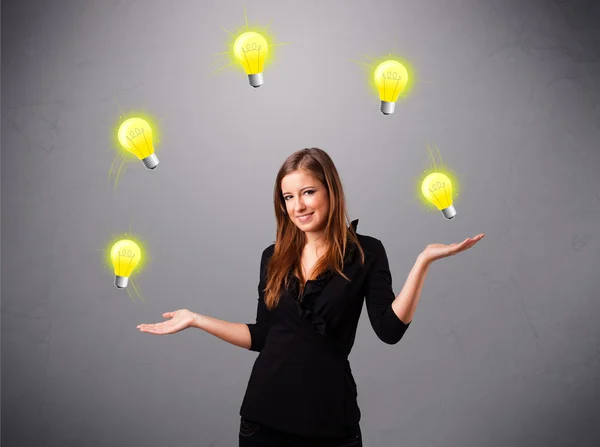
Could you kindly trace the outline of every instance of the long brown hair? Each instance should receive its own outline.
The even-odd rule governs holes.
[[[315,264],[311,279],[316,278],[327,270],[334,271],[349,280],[342,272],[348,248],[353,245],[357,248],[361,256],[361,264],[364,264],[364,252],[353,229],[345,222],[349,221],[343,187],[335,165],[327,153],[319,148],[307,148],[295,152],[288,157],[282,165],[277,175],[274,188],[274,208],[277,224],[274,252],[267,267],[267,280],[265,290],[265,304],[270,310],[277,306],[283,287],[288,288],[291,277],[289,271],[297,271],[300,279],[300,294],[304,288],[304,277],[301,266],[301,255],[306,242],[306,235],[290,219],[282,193],[281,186],[283,178],[293,171],[302,170],[320,181],[326,188],[329,198],[329,213],[325,230],[324,243],[326,250],[324,254]]]

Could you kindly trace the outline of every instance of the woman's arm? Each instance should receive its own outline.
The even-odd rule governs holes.
[[[142,332],[160,335],[173,334],[190,327],[198,328],[229,343],[249,350],[260,351],[265,344],[270,325],[270,313],[264,302],[264,291],[266,280],[266,255],[271,252],[274,245],[264,250],[261,261],[260,276],[258,291],[259,297],[258,302],[256,323],[235,323],[217,319],[193,312],[186,309],[180,309],[176,311],[163,313],[163,317],[169,320],[153,324],[141,324],[136,327]]]
[[[407,323],[411,322],[416,309],[430,264],[430,263],[421,253],[410,272],[399,295],[395,299],[392,304],[392,308],[397,317],[403,322]]]
[[[269,257],[273,254],[274,244],[263,251],[261,258],[259,275],[257,312],[256,323],[234,323],[225,321],[199,314],[195,314],[194,319],[193,326],[201,329],[227,342],[246,349],[260,352],[265,344],[270,324],[270,313],[266,306],[264,301],[266,278],[266,268]]]
[[[365,296],[368,314],[373,328],[380,339],[389,344],[395,344],[401,339],[411,322],[416,309],[430,264],[435,260],[458,253],[469,248],[482,238],[483,233],[473,238],[468,238],[460,244],[445,245],[441,244],[430,244],[418,257],[399,295],[396,297],[392,289],[392,279],[386,252],[381,241],[375,240],[371,248],[375,259],[366,280]]]
[[[195,313],[192,326],[201,329],[214,336],[229,343],[249,350],[251,345],[251,338],[249,329],[246,323],[235,323],[226,321]]]
[[[461,243],[455,243],[447,245],[437,243],[428,245],[425,249],[417,258],[417,260],[410,272],[401,292],[396,298],[392,304],[393,309],[398,318],[404,322],[411,322],[417,306],[423,286],[429,267],[433,261],[454,255],[471,247],[485,236],[483,233],[471,238],[467,238]]]
[[[193,312],[187,309],[180,309],[172,312],[165,312],[162,316],[169,319],[160,323],[148,324],[141,324],[136,327],[142,332],[159,335],[165,335],[174,334],[188,328],[195,327],[203,330],[225,341],[240,347],[249,349],[251,345],[251,337],[249,329],[246,324],[227,322]]]

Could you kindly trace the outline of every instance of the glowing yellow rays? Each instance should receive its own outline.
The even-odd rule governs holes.
[[[264,81],[263,71],[274,61],[276,54],[275,48],[290,42],[275,43],[275,40],[268,30],[270,23],[266,27],[252,26],[249,25],[246,13],[246,8],[244,8],[245,25],[239,28],[234,32],[224,30],[229,36],[229,40],[226,45],[228,50],[217,54],[218,58],[226,57],[226,60],[218,59],[212,63],[225,64],[212,72],[209,76],[212,76],[221,71],[228,68],[232,68],[243,71],[248,77],[250,85],[254,87],[259,87]]]
[[[395,60],[386,60],[377,66],[374,73],[374,81],[378,91],[381,102],[381,112],[385,115],[389,115],[393,113],[395,109],[395,104],[400,94],[404,89],[408,81],[408,73],[405,66]]]
[[[118,235],[113,237],[102,250],[104,259],[103,263],[105,269],[110,271],[113,275],[115,286],[121,290],[125,289],[132,300],[135,301],[135,296],[139,297],[142,302],[144,302],[139,286],[133,277],[142,273],[147,261],[151,260],[146,243],[130,232]]]
[[[132,278],[131,277],[129,281],[132,287],[133,291],[133,293],[128,287],[126,290],[129,297],[134,301],[135,301],[135,294],[139,297],[141,301],[145,303],[145,300],[144,300],[140,290],[139,291],[139,286],[136,281]]]
[[[457,176],[444,166],[440,151],[436,145],[436,153],[427,145],[428,155],[430,162],[430,167],[421,174],[415,182],[416,188],[415,192],[427,209],[432,209],[433,204],[437,210],[441,211],[443,216],[447,219],[451,219],[456,215],[456,211],[454,207],[454,198],[458,196],[458,192],[460,187]]]
[[[112,246],[111,251],[111,260],[114,267],[115,281],[116,288],[123,288],[127,287],[129,277],[141,259],[141,251],[138,245],[133,241],[129,239],[121,239]]]
[[[440,210],[445,218],[450,219],[456,216],[456,211],[453,205],[452,192],[452,183],[448,176],[440,172],[435,172],[430,174],[423,180],[421,188],[422,192],[426,199],[436,206],[438,210]]]
[[[141,160],[147,169],[155,169],[160,162],[154,152],[153,137],[152,128],[148,122],[142,118],[137,117],[133,117],[125,120],[120,126],[117,134],[119,142],[123,148],[131,153]]]
[[[109,183],[114,176],[114,185],[113,192],[116,193],[118,182],[123,171],[124,171],[127,160],[120,155],[116,155],[112,163],[108,175],[107,183],[108,181]],[[118,162],[118,167],[116,166]]]
[[[369,90],[380,99],[380,110],[385,115],[390,115],[394,113],[396,100],[405,98],[409,95],[415,83],[416,72],[414,68],[406,59],[389,52],[386,56],[377,58],[367,55],[360,54],[359,56],[368,59],[368,62],[357,60],[351,60],[365,70],[367,77],[367,82]]]
[[[243,68],[249,79],[250,85],[255,88],[260,86],[264,82],[263,71],[265,62],[269,53],[269,46],[265,38],[260,34],[252,31],[248,31],[241,34],[237,37],[233,45],[233,50],[235,58]]]
[[[151,169],[155,168],[158,164],[158,159],[154,152],[156,151],[153,142],[160,143],[160,127],[155,119],[151,118],[148,114],[142,111],[132,111],[128,113],[121,111],[119,118],[113,125],[111,133],[111,143],[110,148],[114,150],[115,154],[108,173],[107,183],[114,181],[113,193],[116,193],[118,184],[124,173],[129,162],[135,162],[141,159],[146,168]],[[148,133],[144,136],[142,132],[135,130],[143,128],[135,125],[137,124],[143,124],[144,132],[148,127],[151,140],[148,139]],[[143,136],[145,145],[140,146],[138,143]],[[128,138],[129,131],[133,132],[132,139]],[[142,152],[137,150],[135,146],[142,147]],[[150,145],[146,145],[146,141],[150,141]],[[123,147],[128,144],[131,148]]]

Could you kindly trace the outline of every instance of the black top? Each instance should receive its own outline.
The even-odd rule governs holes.
[[[347,260],[342,271],[351,281],[330,270],[307,282],[301,300],[298,299],[299,279],[292,274],[292,286],[284,291],[277,306],[271,312],[266,307],[263,290],[266,284],[266,270],[268,262],[274,251],[274,243],[263,251],[261,260],[258,305],[256,323],[248,325],[251,336],[251,350],[259,352],[252,371],[239,415],[248,419],[287,433],[308,436],[346,436],[346,427],[358,424],[361,415],[357,402],[357,391],[348,360],[354,341],[359,318],[365,301],[370,322],[377,336],[386,344],[395,344],[400,340],[410,324],[406,324],[397,317],[390,304],[395,300],[387,256],[381,241],[373,237],[356,234],[365,254],[365,264],[360,266],[360,256],[354,244],[348,244]],[[355,230],[359,220],[350,223]]]

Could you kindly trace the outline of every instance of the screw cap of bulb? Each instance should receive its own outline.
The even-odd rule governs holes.
[[[255,74],[249,74],[248,76],[250,85],[255,88],[256,88],[262,85],[264,81],[264,78],[263,73],[259,73]]]
[[[457,214],[455,209],[453,205],[451,205],[441,210],[442,213],[444,217],[448,219],[452,219]]]
[[[152,154],[147,157],[141,160],[147,169],[154,169],[158,166],[159,162],[159,161],[158,157],[154,154]]]
[[[382,100],[380,109],[383,114],[385,115],[389,115],[394,113],[395,109],[395,102],[391,102],[385,101]]]
[[[121,276],[117,275],[115,275],[115,286],[120,289],[127,287],[128,283],[128,277]]]

